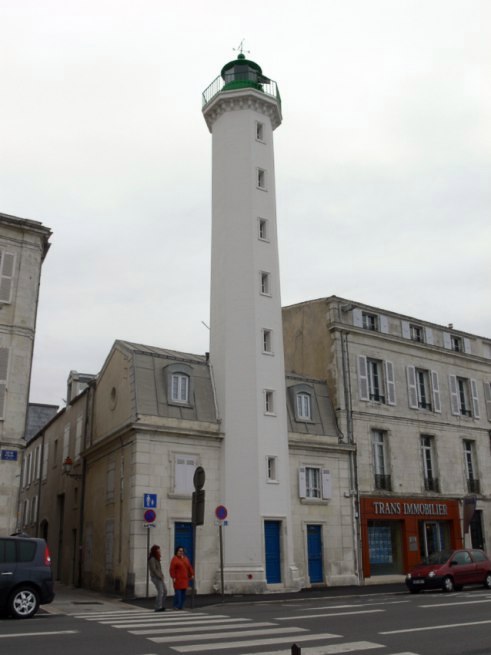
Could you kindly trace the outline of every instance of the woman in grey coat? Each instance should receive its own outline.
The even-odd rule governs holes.
[[[160,562],[161,556],[160,547],[157,545],[153,545],[148,556],[148,568],[150,577],[157,591],[157,594],[155,604],[155,611],[165,611],[164,605],[167,594],[167,590]]]

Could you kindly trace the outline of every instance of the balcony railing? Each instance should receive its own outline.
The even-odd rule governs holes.
[[[385,396],[382,395],[378,393],[370,393],[369,395],[370,399],[376,402],[381,402],[379,403],[385,404]]]
[[[389,475],[375,474],[375,488],[377,489],[390,491],[391,489],[391,476]]]
[[[440,492],[439,480],[436,478],[425,478],[424,482],[424,486],[426,491]]]
[[[258,82],[250,79],[248,72],[243,75],[235,73],[234,80],[226,83],[220,75],[205,89],[202,95],[203,101],[203,106],[210,102],[217,94],[224,91],[247,88],[252,88],[257,90],[276,99],[281,106],[281,100],[278,87],[275,81],[271,80],[267,82]]]
[[[467,484],[468,492],[471,493],[480,493],[480,481],[477,479],[467,479]]]

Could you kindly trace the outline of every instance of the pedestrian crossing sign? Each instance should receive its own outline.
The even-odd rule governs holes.
[[[157,494],[148,493],[144,493],[144,509],[155,509],[157,506]]]

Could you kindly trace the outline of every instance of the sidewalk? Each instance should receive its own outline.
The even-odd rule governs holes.
[[[362,586],[328,587],[301,590],[300,592],[277,592],[255,595],[226,595],[222,598],[221,594],[199,595],[192,598],[189,591],[186,601],[186,609],[201,608],[208,606],[236,603],[255,603],[290,602],[304,599],[308,600],[313,599],[344,597],[353,597],[386,594],[407,594],[406,586],[397,582],[389,584],[371,584]],[[41,606],[41,609],[51,614],[65,614],[113,611],[117,610],[122,611],[137,608],[154,609],[154,597],[146,598],[124,599],[120,597],[68,586],[55,582],[55,599],[51,604]],[[168,597],[166,603],[167,608],[172,606],[172,599]]]

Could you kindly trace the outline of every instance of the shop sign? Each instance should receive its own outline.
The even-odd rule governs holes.
[[[448,516],[448,508],[446,504],[441,503],[407,502],[392,502],[374,501],[373,504],[374,513],[378,515],[429,516]]]

